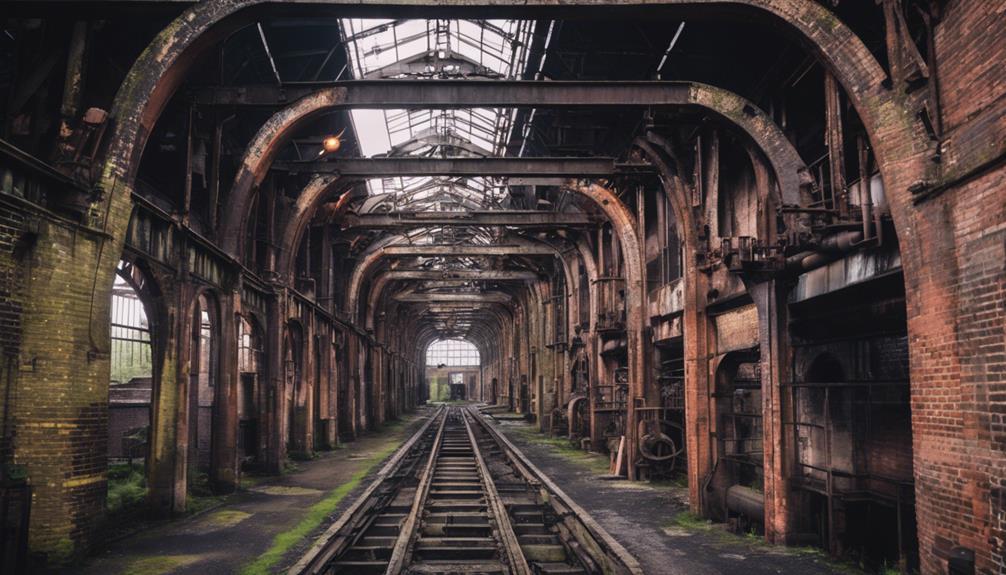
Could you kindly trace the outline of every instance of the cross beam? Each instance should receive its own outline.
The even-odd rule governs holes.
[[[455,257],[478,256],[542,255],[555,256],[555,248],[544,245],[480,245],[464,244],[454,245],[428,244],[426,245],[395,245],[382,248],[382,253],[387,256],[394,257]]]
[[[298,173],[338,174],[345,177],[426,177],[443,176],[544,178],[601,176],[652,171],[652,167],[647,164],[616,163],[612,158],[559,157],[525,158],[491,157],[485,158],[383,157],[379,158],[340,158],[321,161],[291,162],[276,162],[271,165],[272,169]]]
[[[190,93],[194,103],[205,106],[236,106],[279,107],[320,90],[334,90],[333,108],[400,109],[422,108],[427,109],[542,107],[652,107],[689,105],[690,82],[648,81],[623,82],[599,81],[470,80],[423,80],[389,79],[385,80],[355,80],[336,82],[289,82],[281,85],[267,84],[196,88]]]
[[[497,281],[533,281],[540,277],[535,272],[515,270],[406,270],[394,270],[384,274],[391,280],[425,280],[458,281],[486,280]]]
[[[440,319],[447,317],[469,320],[484,317],[489,313],[492,305],[504,305],[506,304],[463,302],[439,302],[431,303],[427,302],[426,308],[421,307],[420,317],[430,317],[434,319]]]
[[[411,293],[407,294],[400,294],[393,297],[398,301],[408,303],[435,303],[439,304],[448,303],[468,304],[475,303],[496,303],[505,304],[511,302],[511,297],[505,294],[497,293]]]
[[[600,221],[588,214],[571,212],[503,210],[496,211],[446,212],[397,212],[366,214],[347,214],[342,221],[343,229],[361,228],[368,229],[411,228],[426,226],[500,226],[523,227],[581,227],[595,225]]]

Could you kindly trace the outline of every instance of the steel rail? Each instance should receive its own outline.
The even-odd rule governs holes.
[[[447,407],[441,406],[393,455],[377,474],[375,478],[367,488],[355,501],[318,539],[308,552],[294,565],[288,571],[288,575],[316,575],[325,571],[329,562],[342,550],[336,544],[339,534],[355,517],[362,507],[374,497],[378,490],[400,466],[403,460],[432,424],[440,417],[442,426],[446,419]]]
[[[577,504],[539,469],[504,435],[485,422],[473,406],[466,409],[480,426],[500,447],[505,457],[511,461],[528,482],[536,484],[544,491],[543,495],[554,504],[558,503],[569,512],[561,514],[566,517],[575,517],[599,547],[596,559],[600,558],[602,571],[606,573],[633,575],[644,575],[642,568],[634,557],[581,507]],[[591,546],[584,545],[585,550]]]
[[[512,575],[531,575],[532,571],[521,548],[518,538],[514,530],[506,507],[496,488],[494,481],[482,456],[480,446],[469,422],[471,415],[468,409],[461,409],[462,416],[469,439],[472,444],[479,474],[481,478],[488,509],[495,522]]]
[[[434,473],[435,465],[438,458],[443,438],[444,430],[448,418],[449,408],[446,409],[442,419],[418,486],[414,495],[411,510],[401,528],[385,573],[389,575],[398,575],[402,572],[409,557],[409,550],[419,527],[419,517],[423,512]]]

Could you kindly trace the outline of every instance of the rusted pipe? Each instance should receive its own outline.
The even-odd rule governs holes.
[[[873,208],[870,191],[870,183],[868,173],[868,165],[869,158],[867,145],[863,137],[859,136],[857,139],[857,143],[859,167],[859,199],[863,229],[863,237],[866,239],[874,239],[873,222]]]
[[[828,237],[823,240],[817,250],[801,252],[786,259],[786,270],[805,272],[821,267],[856,248],[864,239],[863,231],[846,231]]]
[[[734,485],[727,489],[726,498],[726,506],[729,511],[742,515],[752,520],[764,521],[764,494],[758,492],[751,488],[740,485]]]

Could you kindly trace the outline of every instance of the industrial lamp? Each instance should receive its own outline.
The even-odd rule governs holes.
[[[322,149],[318,155],[321,156],[325,154],[333,153],[340,149],[342,143],[341,138],[345,132],[345,128],[336,135],[329,136],[323,139],[322,144]]]

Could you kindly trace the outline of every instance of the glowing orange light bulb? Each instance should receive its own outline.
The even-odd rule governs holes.
[[[331,136],[324,139],[322,144],[325,151],[331,153],[337,151],[341,146],[341,140],[336,136]]]
[[[322,142],[322,153],[333,153],[340,149],[342,143],[341,138],[345,131],[345,129],[339,132],[339,134],[326,137]]]

